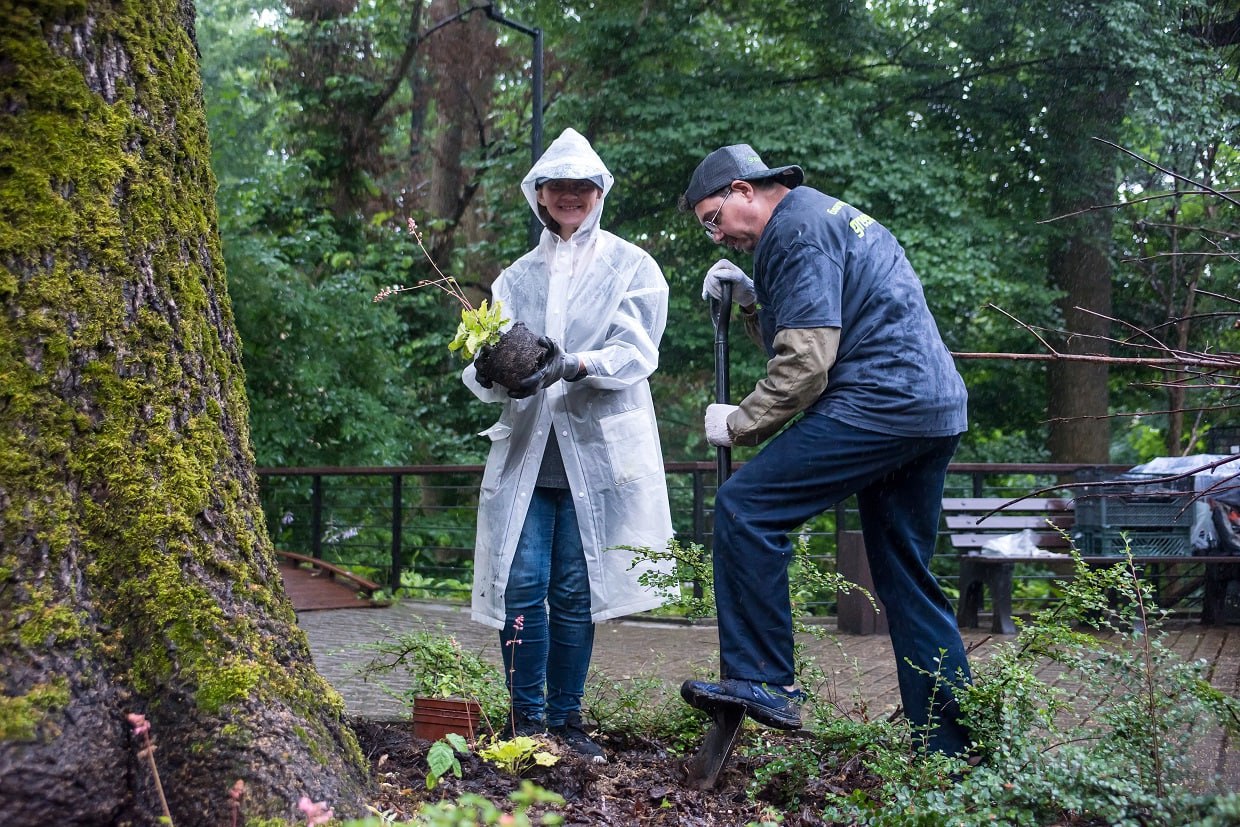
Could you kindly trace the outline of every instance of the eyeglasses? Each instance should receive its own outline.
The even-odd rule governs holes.
[[[584,196],[597,189],[596,185],[592,182],[587,180],[573,179],[555,179],[547,181],[543,186],[548,190],[557,193],[570,193],[581,196]]]
[[[717,223],[724,205],[734,190],[729,189],[727,195],[725,195],[718,208],[710,219],[702,222],[702,226],[706,234],[713,240],[716,234],[720,233],[720,229]]]

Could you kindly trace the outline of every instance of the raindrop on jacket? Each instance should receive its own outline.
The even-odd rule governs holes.
[[[666,322],[669,288],[656,262],[642,249],[598,227],[603,206],[614,179],[585,138],[569,128],[555,140],[522,180],[522,192],[545,226],[548,217],[537,203],[536,182],[541,179],[600,179],[604,190],[591,213],[567,242],[545,227],[538,245],[502,272],[493,285],[493,300],[502,305],[503,315],[559,342],[566,353],[580,355],[587,367],[587,376],[573,383],[560,381],[524,400],[512,400],[499,384],[488,390],[477,383],[471,364],[461,378],[480,400],[504,404],[499,420],[482,434],[492,440],[479,499],[471,618],[500,630],[505,620],[505,588],[548,438],[556,438],[574,502],[589,572],[593,622],[656,608],[664,600],[638,580],[652,565],[632,566],[634,553],[620,547],[665,549],[673,534],[660,444],[648,378],[658,365],[658,347]]]

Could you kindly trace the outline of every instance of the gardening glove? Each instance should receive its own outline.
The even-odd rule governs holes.
[[[715,403],[708,406],[705,416],[705,430],[708,442],[717,447],[729,447],[734,443],[727,425],[727,418],[734,411],[738,410],[738,406],[719,403]]]
[[[580,357],[575,354],[565,354],[559,344],[555,340],[542,336],[538,341],[547,349],[544,367],[518,383],[517,387],[510,390],[508,395],[515,399],[522,399],[530,396],[539,390],[544,389],[561,380],[575,381],[585,376],[586,369]]]
[[[703,283],[702,296],[703,300],[713,299],[720,300],[722,294],[721,285],[725,282],[732,282],[732,300],[743,307],[749,307],[756,303],[756,295],[753,281],[737,266],[728,260],[720,259],[708,270]]]
[[[486,358],[489,354],[491,349],[489,345],[484,344],[480,347],[477,355],[473,363],[476,372],[475,379],[484,389],[492,389],[494,382],[494,378],[485,369]]]

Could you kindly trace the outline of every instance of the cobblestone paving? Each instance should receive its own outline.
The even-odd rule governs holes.
[[[384,721],[408,720],[408,708],[397,698],[408,682],[399,673],[387,673],[382,680],[364,680],[358,672],[373,656],[361,646],[419,629],[440,630],[457,638],[464,648],[498,664],[500,656],[497,632],[470,620],[466,608],[456,605],[404,600],[388,607],[302,612],[298,624],[306,632],[317,669],[343,697],[350,714]],[[675,688],[687,677],[717,675],[717,633],[713,626],[631,618],[603,623],[597,626],[593,668],[600,678],[659,677]],[[862,703],[871,717],[879,717],[895,709],[899,699],[893,655],[886,635],[832,635],[824,640],[807,639],[807,650],[835,682],[819,692],[846,709]],[[1181,623],[1168,627],[1167,645],[1188,660],[1204,660],[1210,665],[1207,675],[1213,686],[1240,698],[1240,626],[1205,627],[1195,623]],[[1220,731],[1198,742],[1195,759],[1205,778],[1217,773],[1226,789],[1240,789],[1240,749]],[[974,663],[986,658],[995,646],[1012,638],[966,629],[962,634]],[[1049,665],[1042,679],[1058,679]],[[828,622],[829,631],[835,632],[834,621]]]

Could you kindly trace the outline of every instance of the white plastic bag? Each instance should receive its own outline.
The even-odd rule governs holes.
[[[1038,547],[1035,532],[1030,529],[1025,529],[1020,532],[1006,535],[998,536],[986,541],[982,547],[982,553],[989,556],[1030,557],[1059,557],[1064,556]]]

